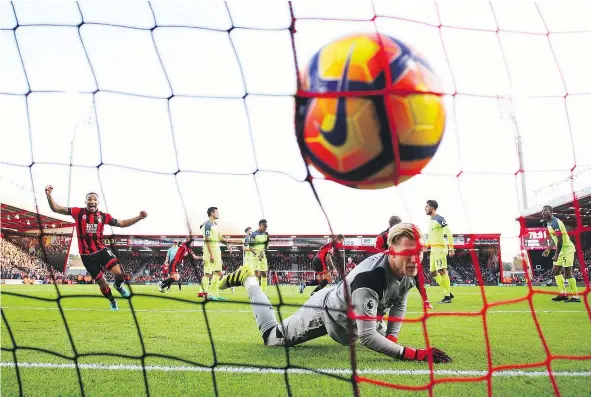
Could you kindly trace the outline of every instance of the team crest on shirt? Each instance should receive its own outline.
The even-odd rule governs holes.
[[[369,314],[373,313],[374,309],[375,310],[377,303],[377,301],[373,298],[369,297],[365,299],[362,306],[364,311]]]
[[[83,215],[82,218],[84,220],[88,219],[87,218],[86,215]]]
[[[101,215],[98,215],[97,218],[98,223],[102,223],[103,220]]]

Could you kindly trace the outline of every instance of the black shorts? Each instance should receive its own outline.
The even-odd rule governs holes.
[[[313,268],[316,273],[326,273],[327,271],[326,265],[323,262],[319,257],[315,257],[312,262],[312,264]]]
[[[118,259],[112,252],[109,248],[105,248],[95,253],[90,255],[81,255],[82,261],[84,266],[90,275],[93,279],[97,280],[103,277],[102,269],[110,270],[114,265],[118,263]]]

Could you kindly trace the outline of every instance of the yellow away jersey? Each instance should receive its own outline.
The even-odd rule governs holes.
[[[561,253],[571,253],[576,251],[575,245],[571,240],[564,224],[561,220],[555,217],[551,217],[553,218],[547,223],[547,228],[551,237],[556,245],[557,247],[559,239],[563,240],[562,241],[562,246]]]

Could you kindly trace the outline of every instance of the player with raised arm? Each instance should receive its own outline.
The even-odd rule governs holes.
[[[147,212],[141,211],[137,217],[124,220],[119,220],[106,213],[99,211],[98,207],[99,201],[98,194],[93,192],[87,194],[85,200],[86,208],[74,207],[67,208],[56,204],[52,196],[53,186],[49,185],[44,189],[49,205],[53,212],[65,215],[69,215],[74,218],[80,256],[84,266],[90,275],[98,284],[102,294],[109,300],[111,310],[118,310],[118,305],[103,274],[103,269],[111,271],[115,277],[114,287],[124,299],[130,297],[130,292],[122,285],[125,280],[126,276],[118,259],[108,247],[102,242],[104,226],[106,224],[115,227],[127,228],[147,217]]]
[[[453,361],[448,355],[437,348],[419,349],[401,346],[398,342],[398,337],[406,311],[408,291],[414,286],[414,278],[417,274],[422,257],[421,232],[416,226],[409,224],[398,224],[391,229],[388,236],[389,248],[387,252],[376,254],[364,260],[335,287],[327,288],[315,294],[291,316],[284,320],[281,324],[277,322],[274,310],[269,299],[261,290],[255,278],[253,270],[248,264],[223,278],[221,284],[222,289],[242,285],[246,288],[257,325],[266,346],[293,346],[328,334],[334,340],[343,345],[350,345],[349,332],[352,320],[348,316],[350,306],[355,317],[352,322],[354,336],[363,345],[370,349],[396,359],[445,363]],[[389,317],[387,325],[381,320],[387,313]],[[348,294],[351,302],[346,302]]]
[[[269,241],[269,236],[267,230],[268,224],[266,219],[260,219],[258,229],[251,233],[249,240],[249,246],[252,256],[247,259],[251,261],[250,265],[256,273],[257,280],[260,276],[260,283],[262,291],[266,293],[267,291],[267,278],[268,264],[266,256],[266,250],[268,249]]]
[[[453,235],[446,221],[443,216],[437,214],[438,204],[436,200],[427,200],[425,208],[426,215],[430,216],[428,238],[427,245],[430,249],[430,269],[431,275],[435,280],[444,290],[444,298],[438,303],[452,303],[453,295],[451,292],[451,284],[447,268],[447,254],[452,258],[455,254],[453,246]],[[446,245],[445,237],[447,236],[448,243]]]
[[[195,255],[191,248],[190,248],[193,241],[193,236],[188,236],[183,243],[179,245],[178,249],[177,249],[173,258],[169,263],[168,271],[169,277],[165,280],[159,282],[158,287],[160,292],[163,293],[165,288],[169,289],[171,285],[174,281],[178,281],[180,285],[180,276],[179,271],[185,260],[190,256],[194,260],[198,260],[202,258],[196,255]]]
[[[312,295],[326,287],[331,280],[331,273],[337,269],[335,264],[341,264],[344,272],[344,235],[340,234],[337,237],[333,236],[331,241],[323,245],[319,250],[317,254],[312,261],[312,265],[316,274],[316,278],[300,284],[299,292],[302,294],[307,286],[317,286],[311,294]]]
[[[387,250],[388,248],[387,238],[389,230],[395,225],[402,222],[400,217],[396,216],[391,216],[389,220],[389,228],[384,231],[378,235],[376,239],[375,248],[382,250]],[[417,274],[415,278],[415,284],[420,294],[423,301],[424,308],[427,310],[433,308],[428,299],[427,293],[424,286],[424,282],[421,281],[421,277]],[[422,271],[422,269],[419,270]]]
[[[568,234],[564,223],[553,215],[553,208],[547,204],[542,210],[542,217],[546,223],[547,228],[552,239],[549,246],[543,253],[544,257],[548,256],[552,249],[556,249],[554,256],[552,257],[553,263],[552,271],[561,295],[552,298],[553,301],[581,302],[576,284],[576,280],[572,274],[572,270],[576,249]],[[564,271],[569,288],[572,294],[571,299],[568,298],[565,285],[565,278],[562,274],[562,269]]]
[[[180,241],[176,241],[167,251],[166,258],[164,264],[166,267],[166,272],[163,271],[163,275],[169,274],[170,265],[174,259],[177,252],[181,243]],[[178,287],[180,291],[182,288],[180,278],[179,276],[178,283]],[[170,290],[170,286],[169,284],[167,289],[168,291]]]
[[[202,279],[202,287],[207,299],[214,300],[226,300],[223,298],[219,297],[219,290],[218,283],[222,276],[222,260],[220,243],[226,244],[230,253],[232,249],[218,228],[216,220],[219,219],[219,212],[217,207],[209,207],[207,210],[208,220],[200,227],[204,240],[203,257],[204,275]]]

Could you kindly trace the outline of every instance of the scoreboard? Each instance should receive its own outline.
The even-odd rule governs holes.
[[[530,250],[544,250],[549,247],[549,243],[550,237],[547,228],[526,228],[522,230],[521,240],[522,238],[522,245],[523,249]]]

